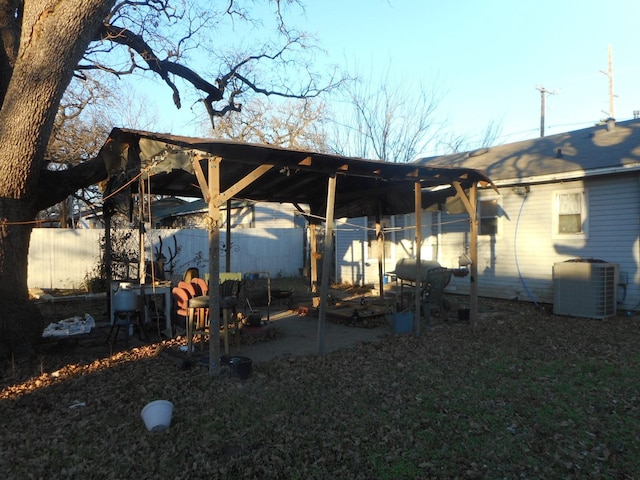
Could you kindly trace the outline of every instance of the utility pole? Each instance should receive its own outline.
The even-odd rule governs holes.
[[[615,96],[614,89],[613,64],[612,55],[612,48],[610,45],[608,48],[608,71],[599,70],[600,72],[608,76],[609,82],[609,110],[608,114],[610,119],[615,119],[614,108],[614,100]]]
[[[540,91],[541,97],[541,103],[540,126],[540,137],[544,137],[545,125],[546,98],[546,94],[555,94],[555,91],[549,91],[545,89],[545,87],[540,86],[536,86],[536,90]]]

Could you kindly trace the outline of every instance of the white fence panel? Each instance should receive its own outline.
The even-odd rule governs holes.
[[[81,288],[88,273],[95,269],[99,260],[100,250],[99,245],[103,232],[98,230],[34,229],[31,239],[29,255],[28,284],[30,288]],[[231,234],[231,272],[267,271],[272,277],[281,276],[287,277],[299,276],[304,263],[304,241],[305,229],[299,228],[235,229]],[[170,259],[170,251],[175,254],[174,236],[177,242],[178,252],[172,262],[173,275],[181,275],[189,267],[198,267],[202,273],[208,271],[208,231],[195,229],[161,229],[152,231],[148,237],[150,241],[145,247],[145,258],[151,259],[159,247],[162,237],[162,254]],[[221,231],[220,269],[224,272],[225,260],[225,235]]]
[[[28,286],[44,288],[82,288],[86,275],[97,265],[100,250],[99,243],[102,234],[101,230],[50,229],[34,228],[31,237],[28,261]]]

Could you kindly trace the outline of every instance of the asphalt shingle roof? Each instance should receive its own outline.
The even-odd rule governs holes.
[[[607,173],[640,170],[640,120],[636,119],[617,123],[613,122],[575,131],[502,145],[474,151],[434,157],[426,157],[415,160],[418,165],[460,167],[483,170],[496,184],[513,183],[538,180],[543,177],[547,179],[566,179]]]

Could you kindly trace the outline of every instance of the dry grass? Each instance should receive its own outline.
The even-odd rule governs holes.
[[[640,471],[640,353],[640,323],[633,316],[600,321],[547,315],[526,304],[495,303],[484,306],[481,323],[475,330],[462,323],[441,323],[418,339],[402,335],[323,356],[295,357],[255,365],[250,379],[244,381],[225,375],[213,379],[204,368],[181,369],[158,353],[157,344],[82,363],[73,363],[12,386],[7,368],[0,397],[0,465],[5,478],[225,478],[340,479],[457,478],[637,478]],[[147,402],[162,397],[175,404],[172,427],[163,434],[150,434],[145,430],[139,412]]]

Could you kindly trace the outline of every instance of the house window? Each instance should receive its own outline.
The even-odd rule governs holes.
[[[376,225],[375,218],[371,220],[368,220],[367,241],[368,259],[378,259],[378,243],[376,235]],[[383,258],[388,259],[391,257],[391,253],[392,235],[389,231],[391,224],[391,217],[385,216],[380,221],[381,226],[384,237],[383,238],[383,246],[384,250],[383,254]]]
[[[570,190],[572,191],[556,192],[554,200],[553,231],[554,235],[560,236],[571,235],[586,235],[586,204],[584,191],[580,190]]]
[[[479,223],[479,235],[498,235],[499,206],[498,199],[490,199],[484,200],[480,199],[478,203]]]

